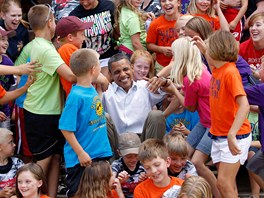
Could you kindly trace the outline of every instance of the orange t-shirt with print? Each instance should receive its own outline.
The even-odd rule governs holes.
[[[70,66],[70,58],[73,53],[77,50],[79,49],[74,45],[69,43],[67,43],[63,45],[58,49],[58,52],[63,60],[67,66]],[[60,80],[64,90],[66,94],[67,97],[70,92],[72,85],[73,84],[60,76]]]
[[[227,136],[230,129],[233,123],[239,107],[236,101],[236,96],[246,96],[242,83],[242,80],[238,70],[237,69],[235,63],[227,63],[222,66],[218,68],[214,68],[212,71],[212,76],[210,84],[210,103],[211,121],[211,125],[210,134],[217,136]],[[249,134],[251,130],[249,121],[246,118],[240,129],[237,133],[237,135]]]
[[[171,179],[170,183],[168,186],[164,187],[158,187],[154,184],[152,179],[149,178],[146,180],[137,185],[134,191],[134,198],[161,198],[165,192],[174,186],[174,185],[181,186],[183,182],[183,180],[175,177],[170,177]]]
[[[212,17],[207,14],[195,14],[194,16],[202,17],[203,18],[209,22],[214,31],[219,30],[221,28],[220,23],[218,16]]]
[[[159,17],[151,22],[150,26],[148,30],[147,35],[146,42],[155,44],[159,46],[163,46],[170,47],[174,40],[178,39],[178,35],[175,29],[175,26],[176,20],[174,20],[168,21],[163,14]],[[159,64],[163,66],[167,66],[170,62],[172,58],[172,56],[166,56],[162,53],[157,53],[156,51],[156,60]]]

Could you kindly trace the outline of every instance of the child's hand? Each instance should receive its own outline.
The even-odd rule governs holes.
[[[92,160],[88,154],[89,153],[87,153],[84,151],[78,155],[78,159],[80,163],[81,168],[82,167],[86,167],[91,165],[92,161]]]
[[[148,81],[147,85],[146,86],[150,92],[154,93],[157,92],[158,89],[166,84],[167,80],[168,79],[162,78],[164,77],[159,78],[156,76],[154,76],[154,77],[150,79],[145,77],[142,78],[147,81]]]
[[[171,47],[161,47],[162,49],[162,53],[166,56],[172,56],[173,55]]]
[[[1,190],[0,191],[0,197],[9,198],[14,194],[13,189],[12,187],[5,187]]]
[[[238,148],[237,143],[236,137],[232,135],[229,133],[227,138],[229,149],[232,154],[232,155],[236,155],[241,154],[241,150]]]
[[[148,12],[146,13],[145,14],[146,18],[148,18],[152,20],[156,19],[155,18],[155,16],[152,12]]]
[[[255,66],[252,64],[250,64],[250,68],[254,77],[257,79],[260,79],[259,71],[257,70],[256,66]]]
[[[112,189],[114,189],[117,193],[119,198],[124,198],[124,196],[121,186],[119,179],[115,178],[114,181],[113,186],[112,184]]]
[[[213,0],[213,7],[216,11],[220,9],[221,9],[220,4],[220,0]]]
[[[117,177],[120,182],[121,183],[125,182],[129,177],[130,175],[125,171],[123,171],[119,173]]]
[[[6,120],[7,118],[7,117],[4,112],[0,111],[0,121],[2,122]]]
[[[207,46],[203,40],[198,36],[194,36],[192,39],[193,42],[194,40],[194,43],[198,48],[203,55],[205,55],[207,48]]]
[[[29,74],[28,77],[27,81],[24,86],[27,90],[34,82],[35,80],[35,77],[33,75]]]
[[[146,173],[145,172],[141,172],[138,179],[139,181],[140,182],[141,182],[147,179],[148,177]]]
[[[17,66],[17,67],[19,71],[18,75],[29,74],[33,72],[33,73],[37,72],[41,72],[41,68],[39,67],[43,66],[36,61],[31,61],[31,62]]]
[[[179,124],[173,125],[175,126],[171,129],[174,131],[178,131],[184,134],[185,135],[189,135],[190,132],[181,121]]]
[[[101,73],[100,73],[98,77],[94,82],[94,83],[99,84],[101,85],[102,91],[106,91],[108,89],[109,83],[108,79]]]

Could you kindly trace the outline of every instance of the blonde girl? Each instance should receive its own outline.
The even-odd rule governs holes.
[[[208,21],[211,25],[214,31],[220,29],[229,31],[229,25],[225,17],[224,16],[220,7],[220,0],[192,0],[189,5],[188,8],[188,13],[194,16],[198,16],[202,17]],[[216,11],[217,15],[216,17],[215,13]]]
[[[187,178],[183,184],[181,188],[181,190],[178,196],[178,198],[196,198],[201,197],[206,198],[210,198],[214,197],[212,195],[211,188],[207,181],[203,178],[199,176],[192,176],[188,178]]]
[[[207,161],[211,151],[212,140],[208,136],[208,132],[211,126],[209,102],[209,91],[211,75],[202,62],[200,51],[197,46],[193,43],[189,37],[183,37],[174,41],[172,45],[172,49],[175,61],[172,67],[171,76],[177,87],[182,89],[184,96],[180,93],[180,91],[174,86],[173,90],[166,90],[168,91],[176,96],[181,104],[188,110],[192,112],[197,110],[200,118],[200,120],[187,137],[186,141],[188,141],[189,157],[196,167],[198,174],[205,178],[210,183],[213,190],[214,197],[220,197],[220,194],[216,186],[216,179],[213,173],[205,166],[205,162]],[[166,87],[169,82],[166,81]],[[172,87],[171,83],[168,87]],[[165,92],[166,88],[164,88]]]
[[[133,55],[132,55],[130,60],[132,65],[133,71],[134,71],[133,78],[135,81],[144,79],[143,78],[143,77],[152,78],[154,75],[154,63],[152,55],[147,51],[145,50],[137,50],[133,52]]]
[[[146,49],[146,31],[144,25],[145,22],[147,18],[145,14],[140,11],[139,9],[140,5],[141,7],[142,1],[134,0],[120,0],[116,10],[115,19],[116,23],[116,27],[120,33],[119,42],[120,42],[119,51],[131,56],[134,50],[141,49]]]
[[[91,166],[86,167],[84,171],[77,191],[76,196],[76,197],[83,198],[124,198],[124,196],[118,179],[114,177],[111,167],[108,161],[99,161],[97,162],[92,162]]]

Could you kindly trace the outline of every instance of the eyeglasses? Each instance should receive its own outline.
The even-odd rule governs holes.
[[[45,4],[49,9],[47,17],[45,21],[46,22],[49,20],[51,12],[53,13],[53,11],[50,5],[49,4]]]

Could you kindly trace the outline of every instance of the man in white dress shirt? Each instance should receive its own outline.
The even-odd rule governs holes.
[[[164,94],[156,94],[149,92],[146,86],[147,81],[143,80],[133,81],[133,70],[130,62],[126,55],[120,54],[116,54],[110,58],[108,65],[109,72],[114,82],[110,84],[107,91],[103,93],[103,97],[102,101],[104,109],[111,117],[114,123],[118,133],[131,132],[139,134],[141,137],[141,142],[148,138],[155,138],[162,139],[165,133],[166,129],[165,119],[161,111],[152,110],[153,106],[162,101]]]

